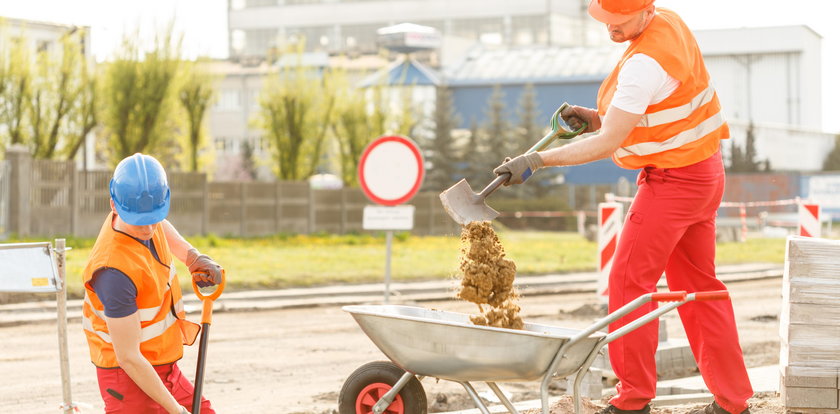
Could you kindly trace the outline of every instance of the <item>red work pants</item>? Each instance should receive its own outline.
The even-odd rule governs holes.
[[[97,376],[101,395],[105,403],[105,413],[138,414],[167,414],[166,410],[152,399],[143,391],[139,388],[123,369],[119,368],[107,369],[97,368]],[[175,363],[154,367],[165,386],[180,404],[192,411],[193,385],[183,374]],[[201,414],[216,414],[208,400],[202,397],[201,408]]]
[[[715,218],[724,190],[725,174],[720,152],[706,160],[686,167],[666,169],[646,168],[638,176],[638,191],[629,209],[619,241],[609,281],[609,308],[612,312],[641,295],[656,291],[656,285],[664,270],[670,290],[693,292],[725,289],[725,285],[715,277]],[[720,406],[731,413],[740,413],[747,408],[747,400],[753,393],[743,360],[731,301],[716,301],[691,302],[678,308],[692,351],[706,384]],[[609,344],[611,366],[618,377],[617,394],[609,403],[620,409],[635,410],[644,407],[655,395],[657,379],[655,357],[658,340],[658,321],[654,321]],[[655,308],[655,303],[649,303],[609,327],[613,331]]]

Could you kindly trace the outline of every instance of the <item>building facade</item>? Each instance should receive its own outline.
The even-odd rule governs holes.
[[[321,51],[333,54],[353,54],[376,53],[378,49],[376,30],[383,27],[408,22],[435,28],[446,38],[461,38],[486,44],[505,45],[524,45],[543,44],[561,46],[605,43],[600,31],[603,26],[588,17],[587,10],[588,0],[314,0],[228,0],[230,57],[235,60],[260,58],[305,39],[307,51]]]

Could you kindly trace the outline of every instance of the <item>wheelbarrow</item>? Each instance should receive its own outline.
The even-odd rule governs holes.
[[[378,361],[363,365],[347,378],[339,394],[339,414],[423,414],[427,412],[426,397],[420,379],[431,377],[460,383],[482,414],[490,413],[470,382],[485,382],[511,414],[519,413],[495,383],[502,382],[541,381],[540,390],[542,413],[549,414],[548,388],[552,379],[574,376],[573,399],[576,414],[580,414],[580,386],[584,375],[604,346],[672,310],[690,301],[729,299],[728,291],[723,290],[688,294],[684,291],[649,293],[641,296],[582,330],[528,323],[520,330],[474,325],[467,314],[398,305],[368,305],[346,306],[342,309],[351,314],[364,332],[392,362]],[[608,334],[599,331],[650,301],[668,302]]]

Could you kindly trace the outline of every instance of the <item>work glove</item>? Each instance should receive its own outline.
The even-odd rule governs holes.
[[[593,132],[600,129],[600,119],[597,112],[593,109],[572,105],[564,109],[560,114],[563,120],[571,129],[575,131],[581,128],[585,121],[587,124],[587,128],[582,132]]]
[[[197,285],[202,288],[219,284],[222,280],[222,267],[206,255],[199,253],[197,249],[191,248],[187,254],[187,259],[185,263]]]
[[[513,184],[521,184],[526,180],[538,169],[544,166],[544,162],[538,152],[533,152],[528,154],[520,155],[512,159],[507,157],[505,162],[492,171],[497,175],[501,175],[509,172],[512,176],[503,184],[506,186]]]

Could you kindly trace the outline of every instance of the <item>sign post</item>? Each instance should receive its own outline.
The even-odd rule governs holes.
[[[362,155],[358,169],[359,181],[363,191],[368,198],[380,206],[366,206],[363,215],[363,230],[384,230],[386,234],[386,256],[384,282],[384,303],[389,303],[391,271],[391,257],[393,234],[394,230],[411,230],[413,226],[414,207],[409,205],[401,205],[412,198],[420,188],[424,175],[424,162],[418,146],[408,138],[400,136],[382,136],[367,146]]]
[[[0,244],[0,267],[4,268],[0,283],[0,292],[17,292],[56,293],[58,341],[63,402],[60,408],[62,413],[73,413],[76,409],[76,404],[72,402],[67,331],[66,300],[67,300],[65,255],[67,250],[64,239],[56,239],[56,245],[54,249],[49,242]]]

